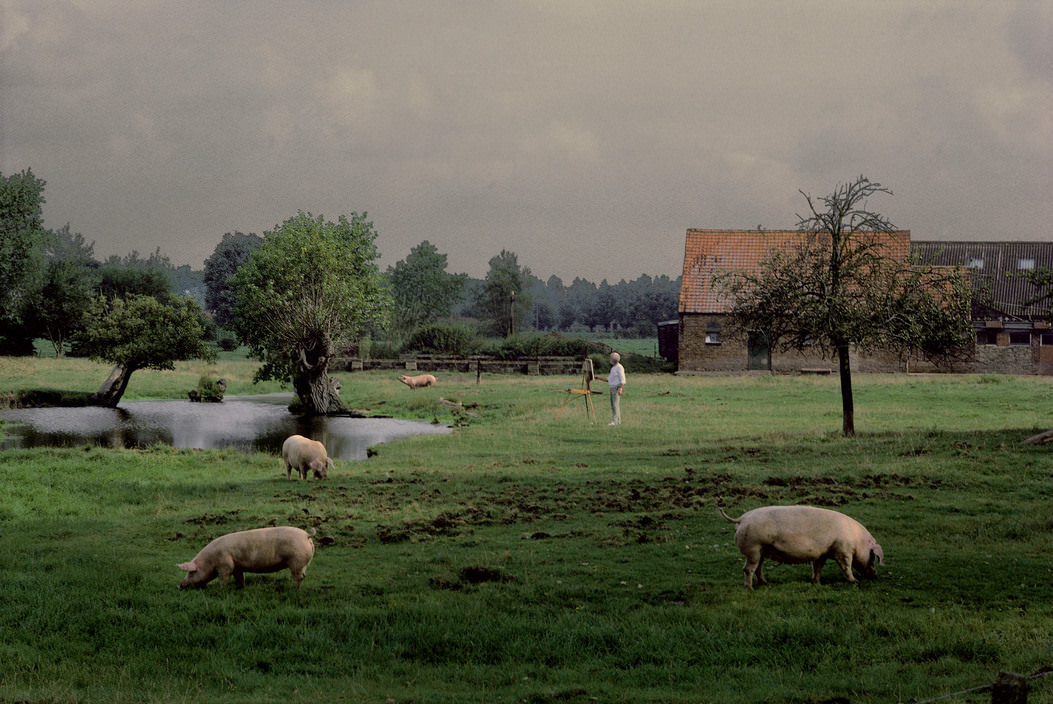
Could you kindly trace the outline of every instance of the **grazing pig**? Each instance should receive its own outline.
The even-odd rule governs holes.
[[[764,557],[788,564],[811,562],[813,566],[812,583],[819,584],[822,567],[828,558],[835,559],[849,582],[857,582],[852,570],[854,564],[864,576],[870,578],[876,575],[876,563],[883,563],[883,552],[881,547],[866,529],[857,521],[841,513],[827,509],[805,506],[765,506],[747,512],[737,519],[730,518],[722,509],[717,508],[724,518],[736,524],[735,539],[737,547],[746,559],[743,570],[745,574],[745,586],[751,590],[754,572],[762,585],[766,583],[761,570]]]
[[[435,376],[428,374],[414,376],[400,375],[398,378],[399,381],[405,384],[412,389],[430,387],[436,384],[437,380]]]
[[[238,587],[244,587],[244,572],[266,573],[288,568],[298,589],[305,576],[305,570],[314,555],[314,545],[310,534],[299,528],[287,526],[279,526],[249,530],[228,534],[215,539],[203,548],[192,561],[177,566],[188,573],[178,589],[202,588],[218,575],[225,586],[233,575]]]
[[[283,442],[282,455],[287,470],[287,479],[291,479],[291,470],[296,467],[300,479],[306,479],[309,470],[313,470],[315,478],[324,479],[328,477],[328,468],[335,465],[329,457],[323,444],[300,435],[292,435]]]

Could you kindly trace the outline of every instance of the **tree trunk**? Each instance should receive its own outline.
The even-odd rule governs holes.
[[[346,411],[347,407],[339,397],[339,383],[333,378],[329,377],[326,370],[322,369],[299,375],[293,382],[295,391],[302,405],[304,412],[309,415],[323,415]]]
[[[347,407],[339,397],[340,384],[328,375],[328,362],[330,358],[332,345],[326,340],[315,339],[310,345],[300,346],[298,372],[293,381],[294,389],[305,413],[309,415],[323,415],[346,411]]]
[[[92,404],[112,408],[116,408],[126,390],[131,375],[136,369],[124,367],[120,364],[116,364],[107,379],[89,399]]]
[[[837,345],[843,412],[843,435],[847,437],[854,436],[854,407],[851,376],[849,346],[846,342]]]

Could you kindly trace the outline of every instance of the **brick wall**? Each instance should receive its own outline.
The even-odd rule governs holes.
[[[685,314],[681,316],[678,372],[741,372],[749,370],[748,349],[745,339],[729,338],[723,330],[724,316],[719,314],[699,315]],[[790,351],[771,354],[771,372],[782,374],[820,371],[838,372],[837,358],[824,359],[818,351],[813,353]],[[853,371],[877,373],[905,372],[905,364],[896,355],[885,353],[865,355],[854,352],[850,355],[850,364]],[[720,330],[719,343],[706,342],[708,336],[713,340],[713,333]]]
[[[980,345],[976,347],[975,361],[973,371],[979,373],[1026,375],[1039,373],[1039,363],[1040,349],[1036,340],[1030,345]]]
[[[724,316],[720,315],[681,315],[678,357],[678,371],[742,371],[747,369],[747,351],[744,342],[727,340],[721,337],[721,343],[715,344],[706,342],[707,328],[714,325],[721,328]]]

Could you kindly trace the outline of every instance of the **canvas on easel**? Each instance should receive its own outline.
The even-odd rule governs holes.
[[[558,419],[567,403],[576,395],[583,395],[585,400],[586,414],[587,419],[591,422],[595,422],[595,410],[591,396],[594,392],[591,389],[591,383],[595,378],[593,363],[591,358],[586,357],[583,362],[581,370],[582,375],[580,388],[569,388],[565,390],[566,396],[557,415]]]

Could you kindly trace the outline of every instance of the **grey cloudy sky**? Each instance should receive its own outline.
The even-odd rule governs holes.
[[[100,257],[159,249],[176,263],[200,268],[226,231],[265,232],[300,210],[330,217],[366,210],[377,227],[382,269],[391,266],[425,238],[449,255],[449,270],[483,277],[490,258],[506,248],[541,278],[633,279],[642,273],[679,275],[687,228],[793,227],[804,203],[798,188],[818,196],[863,173],[896,192],[870,204],[917,239],[1049,240],[1053,228],[1053,0],[854,1],[382,0],[0,0],[0,170],[5,176],[28,168],[47,181],[45,222],[82,233]]]

